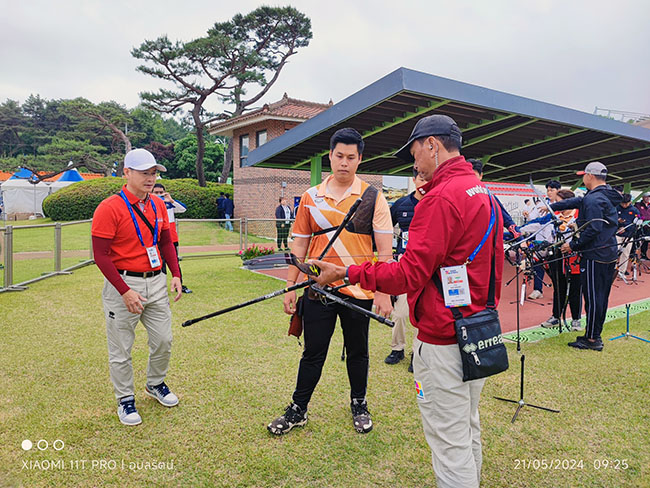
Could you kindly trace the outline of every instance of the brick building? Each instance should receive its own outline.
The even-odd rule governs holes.
[[[268,168],[242,167],[249,152],[267,141],[283,134],[290,129],[328,109],[333,103],[323,104],[289,98],[286,92],[280,101],[265,105],[261,108],[211,126],[208,130],[210,134],[233,138],[234,145],[233,158],[233,176],[235,217],[253,219],[274,218],[274,211],[278,204],[278,198],[283,195],[291,205],[310,185],[310,171],[286,170]],[[363,175],[363,179],[381,190],[382,176]],[[322,174],[323,180],[328,173]]]

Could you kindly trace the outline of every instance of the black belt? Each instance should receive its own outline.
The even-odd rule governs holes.
[[[118,270],[119,275],[124,275],[128,276],[133,277],[147,278],[156,276],[162,272],[161,269],[157,269],[159,270],[144,272],[136,272],[125,270]]]

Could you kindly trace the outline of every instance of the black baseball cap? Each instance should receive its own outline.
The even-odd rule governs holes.
[[[460,148],[462,141],[462,133],[454,120],[450,116],[436,114],[421,118],[416,124],[406,144],[394,154],[395,156],[407,162],[412,163],[414,159],[410,152],[410,148],[413,141],[430,136],[448,136],[455,140]]]

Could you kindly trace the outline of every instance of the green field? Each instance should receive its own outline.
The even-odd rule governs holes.
[[[118,423],[109,375],[100,295],[103,280],[94,265],[37,283],[24,292],[0,294],[0,486],[79,486],[396,487],[435,486],[430,453],[423,436],[408,362],[389,367],[382,362],[390,348],[390,328],[371,323],[370,346],[371,360],[368,399],[376,428],[366,436],[353,431],[349,409],[349,386],[340,354],[342,342],[340,331],[335,332],[322,379],[310,405],[310,423],[282,438],[271,437],[264,426],[289,403],[301,350],[297,340],[286,336],[288,322],[278,297],[183,329],[180,322],[278,289],[281,282],[240,269],[239,258],[194,259],[183,263],[184,282],[195,291],[174,304],[174,348],[168,383],[182,400],[177,408],[166,409],[143,395],[147,354],[145,330],[139,326],[133,353],[138,405],[144,424],[130,429]],[[483,487],[647,487],[650,475],[649,344],[630,339],[607,342],[602,353],[572,350],[565,344],[576,335],[567,333],[559,337],[525,345],[527,402],[562,410],[558,415],[526,407],[513,425],[510,421],[516,406],[494,400],[493,395],[515,398],[519,395],[519,359],[514,345],[508,344],[512,368],[486,382],[480,406],[483,430]],[[632,316],[631,330],[648,339],[650,312]],[[49,441],[47,451],[20,449],[24,439]],[[612,337],[625,329],[623,319],[606,324],[604,338]],[[144,462],[166,462],[165,469],[145,469]],[[50,447],[57,438],[65,443],[59,452]],[[41,469],[45,460],[64,468]]]

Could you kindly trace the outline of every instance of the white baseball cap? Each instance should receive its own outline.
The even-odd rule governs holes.
[[[124,160],[124,167],[127,168],[141,171],[156,167],[159,171],[166,172],[165,166],[157,163],[153,155],[145,149],[140,148],[138,149],[133,149],[126,154]]]

